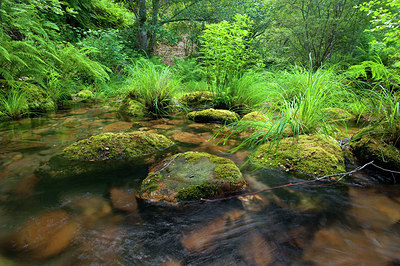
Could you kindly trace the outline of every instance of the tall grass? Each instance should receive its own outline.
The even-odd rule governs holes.
[[[226,85],[215,86],[211,86],[211,91],[215,93],[216,97],[216,107],[224,109],[230,109],[237,112],[242,113],[246,113],[253,109],[261,106],[265,102],[266,98],[266,84],[263,73],[258,72],[254,71],[248,71],[242,75],[233,77],[228,81]]]
[[[329,120],[326,109],[334,107],[344,108],[352,101],[354,94],[343,85],[341,76],[337,74],[333,68],[321,69],[314,71],[297,67],[290,71],[283,72],[283,76],[275,75],[269,75],[270,80],[266,82],[272,84],[267,91],[269,107],[265,112],[276,112],[274,116],[269,115],[265,117],[272,117],[266,122],[240,121],[231,125],[233,129],[233,133],[243,131],[249,128],[255,129],[254,133],[244,140],[238,148],[244,145],[248,145],[256,147],[268,140],[273,145],[278,145],[281,138],[291,136],[297,136],[301,134],[312,134],[321,133],[330,135],[334,133],[335,127]]]
[[[132,68],[130,71],[129,91],[136,96],[138,100],[142,102],[151,116],[163,116],[168,115],[172,108],[173,107],[172,102],[173,97],[180,87],[180,81],[174,74],[170,67],[161,65],[157,65],[147,60],[139,60]]]
[[[21,91],[16,89],[12,89],[3,95],[0,94],[0,110],[1,110],[9,117],[13,119],[17,119],[27,115],[29,112],[25,94]]]

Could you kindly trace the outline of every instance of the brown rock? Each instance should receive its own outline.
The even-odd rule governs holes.
[[[103,127],[102,131],[105,132],[112,132],[126,130],[130,129],[132,127],[132,123],[128,122],[124,122],[120,121],[121,122],[116,122],[108,125],[104,127]]]
[[[17,195],[24,196],[29,196],[33,194],[34,193],[34,189],[36,185],[40,180],[34,175],[32,175],[28,177],[23,179],[17,186],[15,190],[15,192]]]
[[[137,204],[136,200],[135,193],[130,193],[118,188],[112,188],[110,191],[110,197],[112,202],[113,208],[124,211],[129,212],[133,212],[137,210]]]
[[[159,125],[154,125],[153,128],[160,129],[166,129],[164,130],[170,129],[175,127],[173,125],[161,124],[157,124]]]
[[[272,249],[266,241],[260,234],[252,233],[247,241],[241,245],[240,254],[248,264],[253,265],[266,265],[270,264],[273,260],[273,256]]]
[[[39,259],[43,259],[52,257],[62,252],[68,247],[79,232],[79,226],[77,223],[70,221],[68,214],[64,211],[60,210],[44,214],[40,216],[32,218],[23,229],[16,233],[12,238],[12,244],[18,251],[27,252],[33,257]]]

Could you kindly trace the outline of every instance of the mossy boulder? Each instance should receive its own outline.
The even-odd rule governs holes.
[[[340,108],[327,108],[323,110],[327,116],[327,118],[331,121],[335,122],[336,121],[345,121],[356,120],[356,116],[345,110]]]
[[[188,114],[188,118],[193,121],[202,123],[203,122],[214,122],[227,123],[227,124],[235,122],[239,120],[239,115],[234,112],[228,110],[216,109],[211,109],[213,108],[205,110],[199,111],[195,111],[191,112]]]
[[[399,149],[394,146],[387,143],[383,140],[380,140],[366,134],[357,141],[353,141],[350,145],[353,150],[353,152],[357,158],[361,163],[367,163],[373,161],[378,164],[392,170],[400,171],[400,153]]]
[[[74,160],[80,160],[93,161],[113,159],[133,158],[146,155],[151,154],[157,151],[163,150],[173,145],[173,142],[164,136],[159,134],[144,132],[131,132],[129,133],[106,133],[94,136],[87,139],[81,140],[69,146],[63,150],[63,154],[67,159]]]
[[[191,110],[202,110],[214,107],[215,98],[215,94],[211,92],[207,91],[197,91],[195,92],[187,93],[182,96],[179,100],[180,104]]]
[[[153,167],[147,178],[142,183],[139,195],[140,198],[152,201],[163,201],[175,203],[176,202],[191,200],[197,200],[203,198],[211,198],[220,197],[243,190],[246,184],[239,169],[231,160],[206,153],[188,152],[175,155],[168,158]]]
[[[24,83],[21,85],[21,89],[25,94],[26,100],[28,107],[29,110],[34,113],[38,112],[41,113],[51,112],[56,110],[57,106],[50,96],[45,90],[40,87],[33,84],[28,83]]]
[[[251,159],[255,164],[261,167],[280,168],[286,171],[291,171],[298,170],[305,173],[320,176],[341,173],[345,172],[344,158],[340,147],[337,141],[329,137],[321,135],[301,135],[296,138],[285,138],[281,140],[277,149],[273,148],[272,149],[268,143],[259,147],[254,154]]]
[[[244,121],[250,121],[263,122],[267,122],[269,120],[267,116],[266,115],[262,113],[257,111],[253,111],[243,116],[241,120]]]
[[[135,117],[138,116],[143,116],[145,111],[145,106],[134,97],[130,94],[128,94],[122,101],[119,107],[119,112],[127,115]]]

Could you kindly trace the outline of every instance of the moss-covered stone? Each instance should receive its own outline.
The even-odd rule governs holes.
[[[328,119],[333,122],[342,121],[346,121],[355,120],[356,118],[356,116],[345,110],[340,108],[327,108],[323,110],[327,116]]]
[[[130,94],[123,99],[119,107],[119,112],[127,115],[135,117],[138,116],[143,116],[144,114],[145,109],[144,105],[137,100]]]
[[[198,92],[187,93],[182,96],[179,100],[180,104],[191,110],[202,110],[214,107],[215,98],[215,94],[211,92],[207,91],[196,91]]]
[[[344,158],[340,147],[336,140],[322,135],[315,135],[311,136],[307,135],[301,135],[296,138],[286,138],[281,140],[277,149],[278,150],[271,150],[269,144],[265,144],[259,147],[252,157],[252,161],[257,165],[263,167],[280,168],[287,171],[298,170],[305,173],[321,176],[345,172]]]
[[[42,113],[51,112],[56,110],[57,106],[48,93],[40,87],[33,84],[27,83],[23,83],[21,86],[21,90],[25,93],[26,101],[28,105],[28,109],[32,112],[34,113],[38,112]]]
[[[269,120],[268,117],[264,116],[266,115],[257,111],[252,111],[254,112],[251,112],[242,117],[241,121],[250,121],[267,122]]]
[[[394,170],[400,170],[400,153],[399,149],[392,145],[388,144],[383,140],[376,139],[367,134],[362,136],[360,140],[351,142],[351,147],[358,160],[362,163],[367,163],[373,161],[384,167]]]
[[[132,132],[130,133],[106,133],[90,137],[90,138],[79,141],[69,146],[63,150],[64,156],[71,160],[86,160],[90,161],[125,158],[134,158],[140,156],[147,155],[169,147],[174,143],[162,135],[145,132]]]
[[[199,111],[195,111],[191,112],[188,114],[188,118],[196,122],[214,122],[231,123],[235,122],[239,120],[239,118],[238,114],[228,110],[214,109],[210,109]]]
[[[186,152],[169,157],[159,164],[154,166],[146,179],[142,183],[139,195],[142,199],[153,201],[160,201],[175,202],[189,200],[194,200],[204,198],[213,198],[240,191],[245,187],[246,183],[240,171],[234,163],[228,159],[206,153]]]
[[[82,99],[87,99],[85,100],[89,99],[94,98],[94,97],[93,93],[89,90],[85,89],[87,90],[82,90],[77,93],[76,96]]]

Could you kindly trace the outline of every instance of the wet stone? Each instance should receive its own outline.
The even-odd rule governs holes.
[[[137,210],[137,205],[135,193],[132,191],[126,191],[122,189],[118,188],[112,188],[110,191],[110,196],[113,208],[116,209],[123,211],[129,212],[133,212]]]
[[[211,198],[220,197],[243,190],[246,185],[246,181],[244,180],[240,171],[234,163],[228,159],[205,153],[187,152],[174,155],[168,158],[151,168],[152,170],[147,177],[142,183],[139,195],[142,199],[153,201],[159,201],[174,202],[192,200],[198,200],[202,198]]]
[[[257,233],[252,233],[248,238],[246,242],[242,243],[240,251],[241,257],[245,260],[248,265],[269,265],[274,260],[273,255],[273,250],[264,237]]]
[[[132,123],[128,122],[123,122],[119,121],[121,122],[117,122],[104,126],[102,130],[104,132],[112,132],[126,130],[130,129],[132,127]]]
[[[27,223],[25,227],[10,237],[10,247],[14,247],[19,252],[27,253],[32,257],[38,259],[43,259],[53,257],[62,252],[69,247],[73,240],[77,235],[79,231],[79,225],[75,222],[71,221],[68,215],[65,211],[61,210],[43,214],[39,216],[31,218]]]

